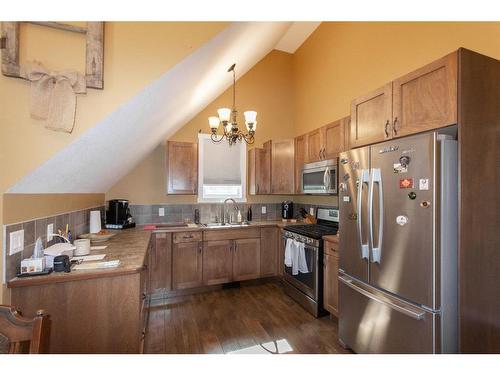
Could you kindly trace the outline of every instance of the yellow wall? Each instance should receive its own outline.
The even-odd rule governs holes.
[[[0,227],[3,223],[2,217],[5,206],[2,202],[5,191],[20,179],[80,136],[84,132],[142,89],[225,28],[229,23],[207,22],[106,22],[105,27],[104,68],[104,90],[89,89],[86,95],[79,95],[77,109],[75,128],[72,134],[54,132],[44,129],[41,123],[29,117],[29,83],[23,80],[7,77],[0,74],[0,124],[1,128],[0,145]],[[84,71],[85,44],[83,35],[55,30],[33,25],[21,24],[20,59],[22,63],[35,59],[40,61],[52,70],[73,69]],[[3,243],[3,231],[0,231],[0,243]],[[0,270],[2,270],[3,254],[0,258]],[[0,301],[2,301],[2,288],[0,288]]]
[[[287,53],[274,50],[265,57],[236,82],[236,105],[239,112],[238,122],[244,127],[243,111],[252,109],[258,111],[258,121],[255,144],[261,146],[266,140],[293,137],[295,133],[292,106],[293,101],[292,80],[292,55]],[[165,153],[165,146],[159,146],[142,162],[106,193],[106,199],[118,198],[129,199],[132,204],[152,204],[173,202],[178,203],[196,203],[197,196],[166,196]],[[200,129],[205,133],[209,132],[208,117],[216,114],[217,108],[230,106],[232,102],[232,89],[229,88],[169,139],[177,141],[197,142],[197,135]],[[281,196],[261,196],[257,197],[248,196],[249,202],[280,202],[285,198]]]
[[[459,22],[400,22],[396,23],[384,22],[323,22],[296,52],[293,57],[294,100],[294,119],[298,135],[343,117],[349,114],[351,100],[442,56],[460,47],[464,47],[500,59],[500,22],[485,23]]]

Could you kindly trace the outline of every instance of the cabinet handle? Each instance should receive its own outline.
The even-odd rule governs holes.
[[[398,119],[397,117],[394,118],[393,127],[393,131],[395,135],[397,135],[398,129],[397,127]]]
[[[183,238],[185,239],[189,239],[193,238],[193,235],[184,235]]]
[[[384,130],[386,138],[389,137],[389,133],[388,128],[390,126],[390,122],[388,119],[385,125]]]
[[[326,148],[323,148],[323,159],[326,159]]]
[[[260,187],[258,183],[257,186],[257,195],[259,193]]]
[[[322,150],[320,148],[319,153],[319,159],[321,160],[322,159],[322,155],[321,154]]]
[[[235,253],[237,249],[237,245],[235,242],[233,246],[233,247]]]
[[[198,245],[198,251],[201,255],[202,251],[202,246],[201,241]]]

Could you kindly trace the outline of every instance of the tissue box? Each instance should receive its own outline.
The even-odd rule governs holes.
[[[30,259],[25,259],[21,261],[21,272],[22,274],[27,273],[40,272],[44,271],[46,263],[45,258],[28,258]]]

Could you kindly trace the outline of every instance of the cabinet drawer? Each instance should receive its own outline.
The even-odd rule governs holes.
[[[218,229],[206,231],[204,233],[204,241],[219,240],[243,239],[256,238],[260,238],[260,228],[239,228],[235,229]]]
[[[324,251],[331,254],[336,255],[338,256],[339,246],[338,242],[328,241],[324,241]]]
[[[180,232],[174,233],[173,237],[173,241],[174,243],[193,242],[201,241],[202,239],[202,232],[198,231],[198,232],[194,231],[190,231],[188,232]]]

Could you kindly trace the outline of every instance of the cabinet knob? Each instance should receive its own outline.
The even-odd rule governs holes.
[[[393,127],[393,131],[396,136],[398,131],[398,125],[397,127],[398,122],[398,118],[396,117],[394,118]]]

